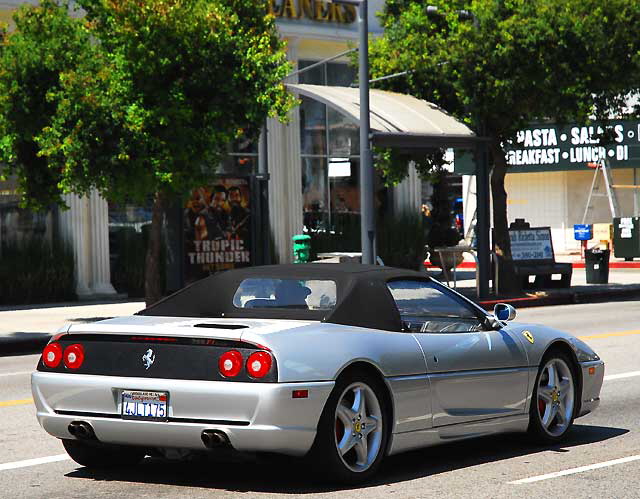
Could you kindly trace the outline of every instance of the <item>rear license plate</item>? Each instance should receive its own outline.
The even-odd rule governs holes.
[[[131,419],[157,421],[168,421],[168,392],[133,391],[127,390],[122,390],[122,396],[121,413],[123,419]]]

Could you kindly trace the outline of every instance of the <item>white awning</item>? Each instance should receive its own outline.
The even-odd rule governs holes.
[[[374,89],[370,89],[370,126],[374,144],[389,147],[420,148],[449,147],[460,147],[467,148],[474,147],[479,140],[471,129],[436,105],[409,95]],[[350,87],[328,86],[301,84],[287,84],[288,88],[297,95],[305,96],[323,103],[339,112],[357,124],[359,123],[359,89]]]

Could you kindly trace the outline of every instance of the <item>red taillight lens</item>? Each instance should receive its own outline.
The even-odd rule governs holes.
[[[220,356],[218,361],[219,371],[223,376],[228,377],[233,377],[237,376],[240,372],[242,368],[243,359],[242,355],[239,351],[235,350],[231,350],[226,352]]]
[[[62,353],[63,353],[61,345],[56,342],[52,342],[54,343],[50,343],[44,348],[42,356],[43,362],[46,366],[50,368],[54,368],[58,366],[62,359]]]
[[[67,368],[72,369],[78,369],[83,363],[85,357],[84,354],[84,349],[81,344],[73,344],[65,348],[64,353],[64,363]]]
[[[269,353],[260,351],[252,354],[249,357],[246,364],[246,368],[249,375],[254,378],[262,378],[266,376],[270,370],[272,365],[272,358]]]

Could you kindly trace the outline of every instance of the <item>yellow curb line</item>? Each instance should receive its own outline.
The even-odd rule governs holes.
[[[615,332],[605,333],[589,335],[582,336],[578,336],[579,339],[594,339],[621,336],[636,335],[640,334],[640,330],[629,330],[631,331]]]
[[[29,399],[12,400],[8,401],[0,401],[0,407],[5,407],[23,405],[34,403],[32,398],[27,398]]]

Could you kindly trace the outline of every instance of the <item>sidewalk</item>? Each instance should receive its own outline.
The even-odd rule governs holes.
[[[17,353],[39,352],[44,346],[55,331],[67,323],[91,322],[118,316],[131,315],[145,307],[144,301],[121,301],[119,302],[82,302],[4,307],[0,307],[0,356]],[[633,268],[610,268],[609,284],[587,284],[585,269],[574,266],[571,288],[524,291],[522,295],[514,297],[503,297],[479,302],[490,311],[497,302],[510,303],[517,308],[611,300],[629,297],[640,297],[640,262],[631,262],[639,265]],[[457,270],[457,290],[472,299],[476,299],[475,269],[462,268]],[[440,269],[428,269],[428,274],[444,282]],[[453,280],[449,285],[453,288]]]
[[[529,307],[600,301],[618,299],[628,297],[640,297],[640,262],[626,262],[639,264],[635,268],[610,268],[608,284],[586,284],[586,268],[574,265],[571,283],[571,287],[539,290],[525,290],[522,295],[513,297],[500,297],[479,302],[487,309],[491,310],[496,303],[509,303],[516,307]],[[457,291],[476,301],[475,265],[471,268],[464,268],[456,272],[456,287]],[[426,270],[428,274],[446,284],[440,269],[432,268]],[[454,286],[453,279],[448,284]]]
[[[15,353],[39,351],[46,344],[53,333],[67,323],[91,322],[117,316],[130,315],[144,308],[144,301],[130,301],[128,302],[80,302],[53,304],[12,306],[6,306],[0,307],[0,356]]]

